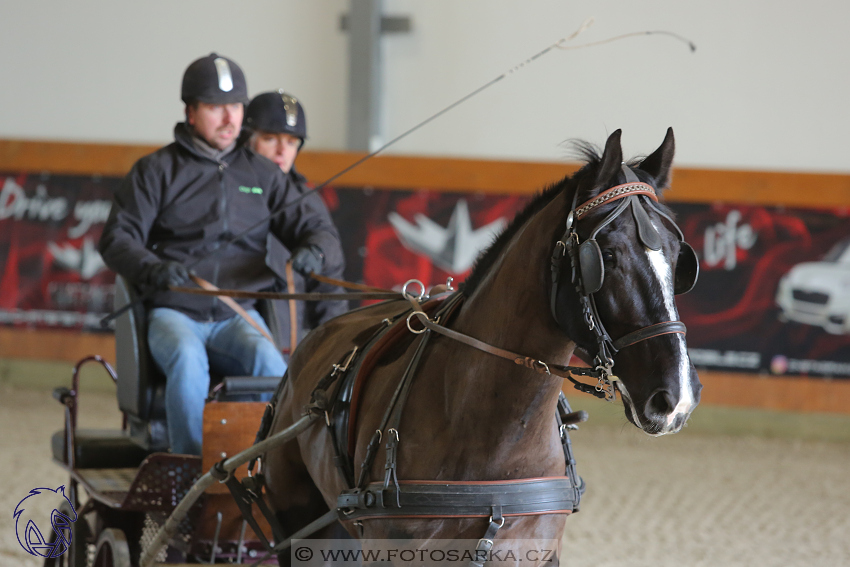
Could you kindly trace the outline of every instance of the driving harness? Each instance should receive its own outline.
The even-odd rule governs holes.
[[[493,539],[508,517],[548,514],[570,514],[578,510],[585,485],[577,473],[568,432],[588,417],[585,411],[573,412],[562,392],[559,397],[555,423],[565,456],[564,475],[560,476],[494,481],[399,480],[397,474],[398,445],[400,441],[399,424],[410,387],[422,355],[434,330],[451,331],[440,324],[447,322],[466,297],[460,292],[433,299],[420,306],[418,301],[424,297],[424,290],[416,297],[408,293],[406,284],[403,293],[413,307],[380,322],[366,341],[348,352],[316,386],[306,410],[323,416],[335,450],[334,461],[348,488],[338,496],[337,507],[340,521],[351,521],[362,529],[364,520],[383,518],[490,518],[484,535],[477,543],[470,566],[481,567],[494,544]],[[357,479],[354,479],[353,446],[358,393],[376,363],[408,330],[418,335],[415,350],[383,416],[380,427],[371,438]],[[262,474],[242,480],[247,489],[231,478],[227,484],[252,528],[256,523],[249,508],[255,501],[271,525],[277,541],[283,537],[278,521],[262,502]],[[386,458],[383,481],[370,482],[369,476],[381,442],[385,439]],[[276,402],[284,388],[280,387],[268,406],[257,436],[257,442],[268,435]],[[427,323],[424,328],[412,328],[413,318]]]

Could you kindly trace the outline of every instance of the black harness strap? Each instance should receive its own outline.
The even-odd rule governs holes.
[[[362,488],[368,480],[368,474],[372,467],[382,435],[381,431],[386,431],[387,439],[386,451],[387,457],[385,465],[385,483],[387,487],[392,478],[397,488],[398,484],[396,469],[397,446],[400,439],[398,431],[402,413],[409,389],[425,348],[431,335],[430,331],[426,330],[419,333],[423,336],[397,387],[381,421],[379,429],[373,434],[360,470],[357,487]],[[451,314],[454,308],[463,298],[462,294],[456,293],[442,304],[435,315],[435,320],[440,320]]]
[[[241,482],[221,471],[219,480],[225,484],[231,493],[245,521],[249,524],[268,552],[272,554],[272,548],[254,516],[252,506],[254,502],[271,527],[275,543],[283,542],[284,538],[284,531],[277,518],[267,505],[263,497],[264,478],[262,474],[243,478]],[[339,377],[346,374],[358,354],[358,348],[354,347],[351,351],[347,352],[339,363],[333,365],[330,374],[321,379],[311,394],[311,404],[307,407],[308,411],[324,414],[332,437],[335,454],[335,464],[350,487],[352,473],[347,457],[340,455],[333,426],[328,414],[339,392],[338,386],[330,396],[327,390],[339,382]],[[288,377],[288,372],[284,376],[271,400],[266,407],[254,444],[263,440],[268,436],[274,416],[274,409]],[[401,314],[391,320],[385,318],[365,344],[369,345],[378,340]],[[256,459],[249,463],[249,471],[254,469]]]
[[[575,506],[574,511],[578,511],[581,497],[585,490],[585,484],[582,478],[578,475],[576,467],[576,462],[573,455],[569,430],[578,430],[578,423],[588,420],[588,413],[582,410],[573,413],[565,395],[561,392],[559,395],[558,406],[558,410],[556,413],[556,420],[558,427],[566,462],[565,474],[573,480],[573,488],[575,492]]]
[[[675,333],[686,334],[686,326],[680,321],[668,321],[670,322],[659,323],[642,328],[621,337],[613,342],[614,348],[620,350],[643,340],[665,334],[673,334]]]
[[[398,488],[385,489],[382,482],[369,483],[365,488],[343,491],[338,498],[337,505],[344,520],[369,519],[393,517],[422,517],[441,518],[490,517],[493,507],[499,507],[505,516],[515,516],[560,513],[571,513],[577,509],[575,484],[569,476],[484,482],[448,481],[400,481]]]
[[[494,538],[499,529],[504,525],[505,520],[502,514],[502,510],[501,506],[493,506],[490,518],[490,522],[484,536],[478,541],[474,553],[474,557],[470,562],[470,567],[483,567],[484,563],[489,559],[489,555],[494,545]]]
[[[399,485],[397,474],[397,448],[400,440],[399,429],[402,414],[409,392],[415,372],[419,365],[420,360],[431,335],[431,331],[426,331],[421,338],[414,354],[397,389],[395,396],[390,405],[392,413],[389,421],[381,424],[382,431],[387,427],[386,432],[387,436],[384,489],[388,489],[391,479],[397,490]]]

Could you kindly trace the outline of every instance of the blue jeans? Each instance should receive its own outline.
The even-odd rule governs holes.
[[[178,311],[167,308],[153,308],[148,315],[148,343],[153,358],[166,377],[166,413],[169,441],[173,453],[201,455],[204,404],[210,388],[210,370],[224,376],[284,376],[287,366],[279,350],[241,317],[237,316],[218,322],[199,322]],[[255,310],[248,310],[249,314],[268,331],[264,321]]]

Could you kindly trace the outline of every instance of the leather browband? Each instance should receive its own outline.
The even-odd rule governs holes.
[[[632,182],[615,186],[601,193],[595,197],[583,203],[575,209],[575,219],[579,220],[593,209],[606,203],[634,195],[645,195],[651,199],[657,201],[658,199],[655,190],[651,185],[641,182]]]

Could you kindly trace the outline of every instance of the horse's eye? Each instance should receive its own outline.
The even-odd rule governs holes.
[[[602,257],[604,262],[607,263],[613,263],[615,259],[615,256],[613,251],[609,249],[603,249],[602,252]]]

